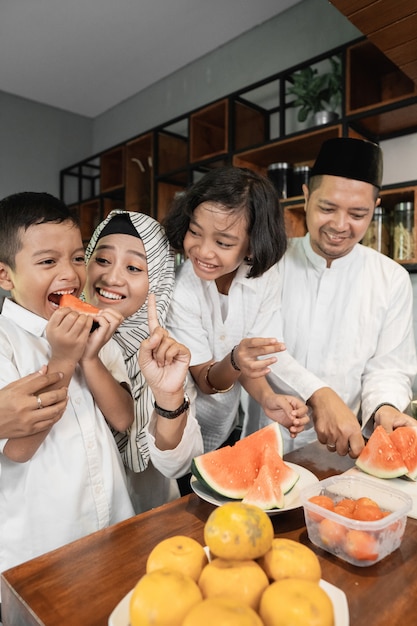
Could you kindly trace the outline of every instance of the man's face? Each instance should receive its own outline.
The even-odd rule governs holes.
[[[361,241],[371,221],[375,206],[379,204],[380,200],[375,201],[375,189],[370,183],[335,176],[323,175],[320,186],[309,195],[307,187],[303,186],[305,201],[306,220],[313,250],[319,255],[326,259],[328,268],[333,260],[347,255],[357,243]]]
[[[2,278],[2,285],[5,289],[10,290],[13,300],[23,307],[48,320],[58,307],[60,295],[67,293],[79,296],[83,288],[86,275],[84,255],[84,249],[79,228],[70,221],[60,223],[47,223],[30,226],[26,231],[22,229],[20,236],[22,247],[16,255],[14,270],[2,264],[1,272]]]

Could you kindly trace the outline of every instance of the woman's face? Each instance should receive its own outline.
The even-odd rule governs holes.
[[[121,234],[112,234],[99,239],[87,266],[87,280],[85,290],[85,295],[88,302],[101,309],[113,307],[126,318],[139,310],[146,300],[149,288],[148,270],[145,250],[142,240],[131,235]]]

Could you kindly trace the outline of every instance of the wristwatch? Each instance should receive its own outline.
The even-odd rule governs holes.
[[[176,409],[172,411],[163,409],[157,405],[156,400],[154,403],[154,408],[156,413],[161,416],[167,419],[174,419],[186,411],[187,411],[190,405],[190,401],[188,395],[184,393],[184,400],[182,404]]]

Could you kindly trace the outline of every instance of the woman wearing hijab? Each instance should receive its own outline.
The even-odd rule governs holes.
[[[200,429],[194,415],[194,387],[186,381],[187,369],[170,360],[170,352],[166,358],[170,367],[169,378],[164,380],[163,389],[158,381],[145,380],[140,368],[138,357],[141,342],[149,337],[148,302],[155,298],[158,324],[163,328],[174,285],[174,258],[163,228],[157,221],[141,213],[115,210],[95,230],[86,250],[87,280],[84,295],[86,300],[99,308],[115,308],[125,319],[115,332],[114,338],[122,350],[135,402],[135,422],[127,433],[114,433],[125,465],[132,502],[137,513],[159,505],[179,495],[176,479],[189,471],[192,458],[203,451]],[[155,442],[155,433],[162,430],[159,447]],[[155,384],[158,389],[158,404],[155,403]],[[179,344],[172,340],[174,350]]]

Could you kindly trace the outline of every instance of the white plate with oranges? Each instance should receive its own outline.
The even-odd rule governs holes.
[[[331,600],[333,605],[335,619],[334,626],[349,626],[349,611],[346,596],[342,590],[322,579],[320,581],[320,586],[327,593]],[[119,603],[115,608],[109,617],[108,626],[130,626],[129,611],[130,600],[133,593],[133,588]]]
[[[269,516],[260,508],[239,502],[229,502],[214,509],[207,519],[204,529],[205,547],[193,538],[181,535],[166,538],[154,546],[147,558],[145,575],[138,580],[134,588],[120,602],[109,617],[108,626],[139,626],[168,623],[191,626],[219,623],[226,619],[228,624],[276,626],[278,605],[280,620],[304,626],[310,623],[313,614],[320,615],[323,626],[349,626],[349,613],[346,597],[342,590],[321,579],[321,564],[315,552],[298,541],[274,536],[274,529]]]

